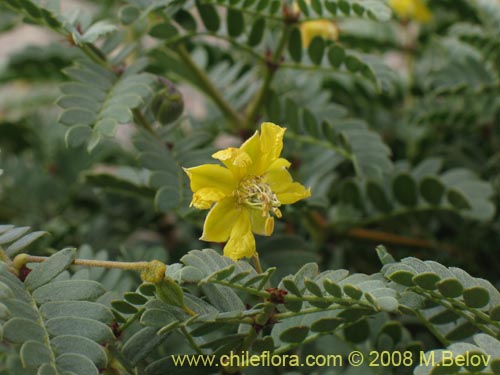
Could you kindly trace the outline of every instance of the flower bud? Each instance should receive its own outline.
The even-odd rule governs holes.
[[[160,78],[160,81],[165,87],[158,92],[153,99],[151,106],[152,111],[157,121],[164,125],[170,124],[179,118],[183,111],[184,105],[182,95],[172,83],[164,78]]]

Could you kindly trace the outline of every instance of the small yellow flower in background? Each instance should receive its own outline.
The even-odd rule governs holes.
[[[256,254],[255,239],[253,233],[268,236],[272,234],[274,227],[274,217],[281,217],[280,205],[291,204],[310,196],[310,190],[293,180],[287,169],[291,164],[285,159],[279,157],[283,147],[283,137],[286,129],[272,123],[266,122],[261,125],[261,133],[257,132],[238,148],[228,148],[211,155],[225,165],[207,164],[185,170],[190,179],[190,185],[194,194],[191,205],[199,209],[211,209],[206,218],[201,239],[212,242],[227,242],[224,248],[224,255],[236,260],[246,257],[251,257]]]
[[[339,36],[339,32],[338,28],[334,22],[326,19],[319,20],[314,20],[302,22],[300,26],[300,31],[301,31],[303,47],[306,48],[308,47],[314,37],[319,36],[327,40],[337,41]]]
[[[337,41],[339,37],[339,30],[336,24],[332,20],[324,19],[315,20],[305,21],[300,24],[300,28],[302,39],[303,48],[307,48],[311,42],[315,38],[313,37],[319,36],[327,40]],[[293,4],[293,12],[300,12],[300,9],[296,1]],[[306,0],[306,3],[309,4],[311,0]]]
[[[423,23],[428,22],[433,17],[431,12],[423,0],[390,0],[389,3],[390,6],[399,17],[403,19],[413,19],[419,22]]]

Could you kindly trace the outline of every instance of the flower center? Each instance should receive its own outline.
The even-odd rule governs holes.
[[[244,204],[252,208],[261,210],[263,217],[269,216],[269,212],[273,212],[278,218],[282,217],[281,212],[278,208],[281,204],[277,198],[276,194],[271,189],[270,185],[264,182],[262,176],[250,176],[242,179],[236,192],[236,195],[240,204]]]

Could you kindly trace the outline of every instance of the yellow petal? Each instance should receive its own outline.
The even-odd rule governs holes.
[[[266,122],[261,125],[261,134],[260,138],[261,148],[261,152],[266,156],[266,160],[269,164],[266,166],[270,166],[279,156],[283,148],[283,138],[286,128],[281,127],[269,122]]]
[[[278,158],[270,165],[269,170],[275,169],[288,168],[289,168],[291,164],[287,159],[283,158]]]
[[[244,151],[249,155],[255,165],[260,159],[261,154],[260,137],[258,131],[255,132],[255,133],[240,146],[240,150]]]
[[[285,168],[276,168],[274,169],[270,169],[266,174],[266,182],[270,185],[271,189],[274,193],[278,193],[284,191],[289,188],[289,187],[293,182],[292,176],[290,174]]]
[[[248,212],[246,210],[242,210],[238,219],[233,225],[229,240],[224,248],[224,255],[229,257],[234,260],[238,260],[246,257],[248,258],[253,256],[256,252],[255,239],[251,231],[251,224]]]
[[[259,235],[267,236],[271,235],[274,229],[274,218],[268,215],[263,216],[261,210],[249,209],[250,218],[251,224],[251,228],[253,232]]]
[[[238,218],[243,210],[238,207],[234,198],[232,197],[227,197],[215,204],[208,214],[204,224],[203,233],[200,239],[205,241],[220,242],[226,242]]]
[[[218,189],[212,188],[202,188],[193,194],[191,205],[199,209],[209,209],[214,202],[218,202],[227,195]]]
[[[276,195],[281,204],[291,204],[308,197],[311,195],[310,188],[306,188],[299,183],[295,182],[287,186],[285,190],[275,194]]]
[[[242,149],[236,148],[231,147],[217,152],[211,156],[216,159],[221,161],[233,174],[238,180],[243,176],[247,174],[248,167],[252,164],[252,160],[250,156]]]
[[[196,167],[184,169],[190,179],[191,190],[196,193],[199,190],[205,188],[214,188],[219,190],[227,195],[231,194],[236,186],[236,182],[230,170],[219,165],[211,164],[207,164]]]
[[[329,20],[322,19],[320,20],[316,20],[306,21],[301,23],[300,27],[303,47],[307,48],[315,36],[319,36],[327,40],[337,41],[339,36],[339,31],[335,23]]]
[[[432,14],[428,7],[427,8],[426,4],[420,1],[417,1],[415,7],[415,20],[421,22],[421,23],[425,23],[431,20],[432,16]]]

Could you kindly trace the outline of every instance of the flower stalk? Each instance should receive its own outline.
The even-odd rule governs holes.
[[[139,271],[141,274],[141,278],[143,281],[155,283],[159,282],[163,279],[166,269],[166,265],[158,260],[135,262],[108,261],[85,259],[74,259],[72,263],[73,265],[90,267],[99,267],[111,269],[114,268],[125,270]],[[42,263],[49,259],[48,257],[40,256],[35,256],[27,254],[18,254],[13,261],[13,266],[17,271],[28,263]]]

